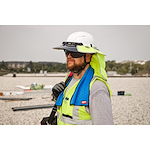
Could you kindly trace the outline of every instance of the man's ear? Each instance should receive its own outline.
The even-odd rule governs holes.
[[[90,53],[86,53],[86,62],[90,62],[91,60],[91,54]]]

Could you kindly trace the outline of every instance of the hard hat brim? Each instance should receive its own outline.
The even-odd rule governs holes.
[[[88,53],[95,54],[93,53],[98,53],[104,55],[106,54],[104,54],[99,50],[95,47],[85,46],[81,45],[83,46],[79,46],[73,47],[67,46],[63,45],[65,46],[61,45],[63,46],[54,47],[53,49],[62,50],[67,50],[73,52]]]
[[[52,49],[63,50],[67,50],[73,52],[78,52],[77,48],[75,47],[62,46],[57,46],[59,47],[55,47]]]

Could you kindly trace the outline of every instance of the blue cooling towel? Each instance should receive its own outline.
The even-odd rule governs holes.
[[[88,106],[89,102],[89,89],[90,83],[93,77],[94,71],[91,67],[91,65],[87,70],[77,86],[75,91],[70,102],[70,105],[73,105],[71,104],[78,106]],[[58,106],[61,106],[62,105],[63,97],[64,92],[62,92],[59,96],[56,102],[57,107]]]

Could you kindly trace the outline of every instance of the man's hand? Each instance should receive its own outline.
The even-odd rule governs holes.
[[[57,99],[61,92],[63,92],[66,87],[64,82],[61,82],[57,84],[52,88],[53,95],[55,100],[57,100]]]

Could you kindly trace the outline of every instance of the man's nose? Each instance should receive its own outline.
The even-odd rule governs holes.
[[[70,58],[72,57],[70,53],[69,53],[67,57]]]

